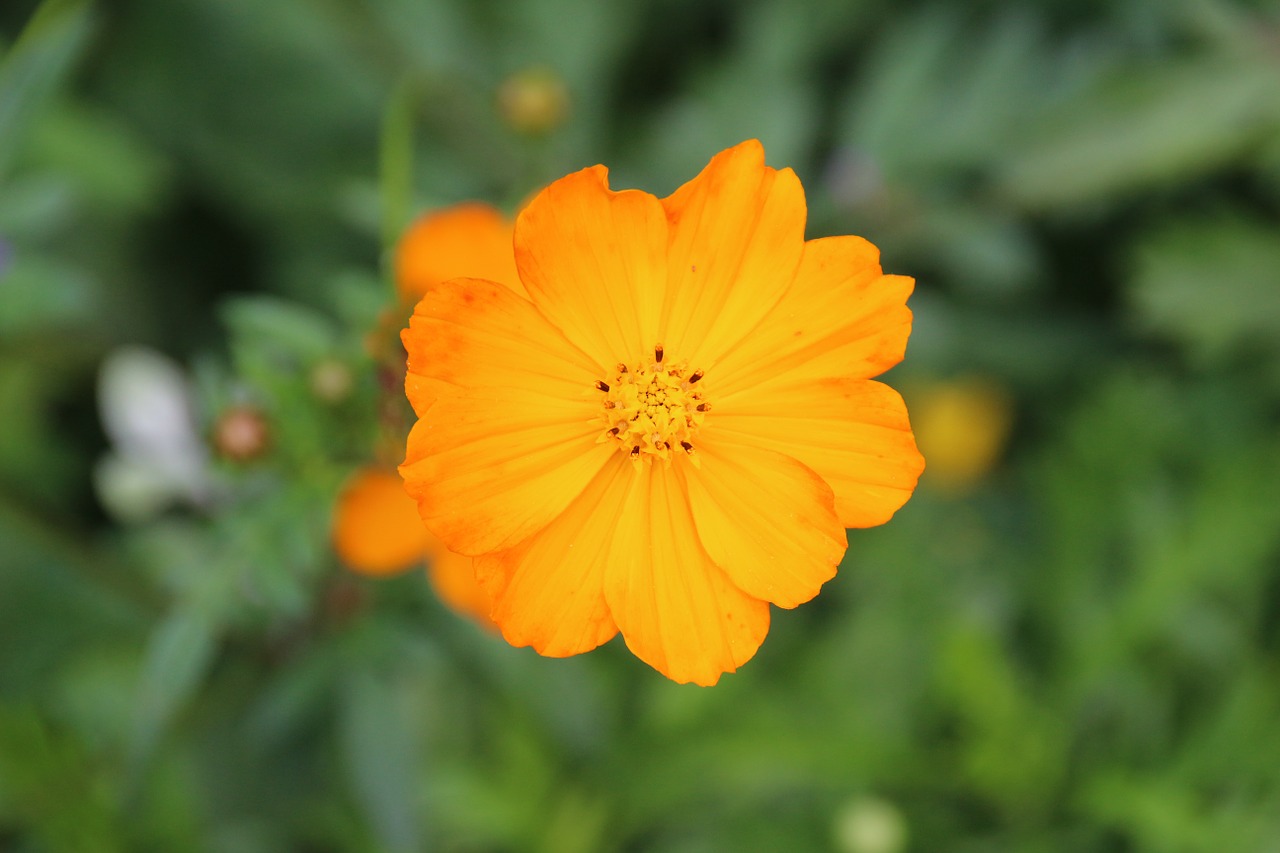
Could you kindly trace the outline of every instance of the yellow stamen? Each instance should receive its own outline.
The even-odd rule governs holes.
[[[698,464],[692,439],[710,407],[704,400],[704,385],[699,382],[705,376],[701,370],[689,371],[687,364],[666,361],[661,344],[654,348],[655,359],[651,362],[640,362],[629,366],[620,362],[608,380],[596,380],[595,388],[604,393],[601,418],[604,426],[598,442],[613,441],[620,452],[627,454],[637,466],[659,457],[668,465],[676,447]]]

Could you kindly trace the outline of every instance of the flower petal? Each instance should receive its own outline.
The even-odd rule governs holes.
[[[530,302],[495,282],[475,279],[457,279],[435,288],[419,302],[402,339],[408,354],[407,369],[410,374],[465,390],[477,387],[504,388],[535,387],[557,397],[588,399],[593,396],[592,385],[598,377],[598,366],[559,332]]]
[[[451,550],[472,555],[515,546],[554,519],[585,487],[614,449],[594,441],[600,429],[593,421],[599,410],[592,362],[573,346],[528,302],[500,284],[475,280],[456,280],[432,289],[418,306],[403,339],[409,352],[409,373],[429,379],[435,395],[420,407],[420,416],[409,437],[405,462],[400,470],[425,522]],[[414,394],[416,385],[406,383],[407,393]]]
[[[406,372],[405,381],[405,393],[411,404],[416,416],[420,417],[424,415],[441,391],[447,387],[442,383],[420,373]],[[402,340],[407,332],[402,330]]]
[[[624,515],[632,473],[630,465],[616,453],[575,501],[547,527],[513,549],[476,558],[477,575],[494,603],[492,617],[509,643],[516,646],[531,646],[542,655],[560,657],[590,651],[618,633],[604,597],[604,578],[615,532]]]
[[[784,375],[791,382],[812,378],[846,376],[863,379],[876,376],[901,361],[911,328],[912,313],[905,305],[915,283],[908,277],[882,275],[877,248],[860,237],[844,236],[806,242],[803,259],[789,291],[766,318],[716,365],[715,380],[720,397]]]
[[[714,427],[716,434],[776,451],[795,458],[819,474],[834,490],[836,513],[845,527],[867,527],[882,524],[910,498],[924,465],[909,424],[905,403],[896,391],[877,381],[848,379],[819,379],[799,383],[775,382],[743,392],[716,406]]]
[[[673,680],[708,685],[716,683],[722,673],[733,671],[752,657],[768,632],[769,604],[744,593],[710,560],[698,537],[687,495],[675,472],[657,463],[632,470],[626,515],[615,528],[613,546],[605,576],[605,598],[631,652]]]
[[[514,261],[512,223],[495,208],[479,202],[466,202],[426,214],[409,226],[396,247],[394,263],[397,288],[404,299],[416,301],[432,287],[454,278],[469,277],[497,281],[525,296]]]
[[[845,532],[836,515],[831,488],[821,477],[792,458],[722,437],[715,441],[709,428],[698,443],[699,466],[681,466],[699,536],[709,555],[745,593],[789,609],[814,597],[826,581],[833,577],[847,547]]]
[[[612,192],[608,186],[608,171],[600,165],[567,176],[546,187],[521,213],[516,224],[515,251],[520,274],[534,303],[571,340],[607,369],[619,361],[637,359],[654,346],[666,274],[667,219],[656,197],[639,191]]]
[[[787,290],[803,252],[806,207],[802,185],[790,169],[779,171],[765,166],[763,149],[758,141],[750,140],[716,155],[699,175],[662,201],[671,225],[667,292],[660,335],[667,351],[696,367],[709,368],[772,309]]]

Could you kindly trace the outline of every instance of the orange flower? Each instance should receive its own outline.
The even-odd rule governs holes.
[[[346,485],[335,507],[332,535],[336,552],[346,565],[358,573],[378,577],[399,574],[426,560],[428,577],[439,598],[454,610],[471,616],[490,628],[488,596],[476,580],[471,558],[450,551],[423,524],[400,479],[394,472],[372,465],[357,472]],[[396,287],[404,300],[415,300],[433,286],[463,274],[482,275],[519,289],[512,246],[513,226],[498,210],[480,202],[466,202],[420,216],[406,231],[395,250]],[[395,434],[398,423],[394,416],[390,425],[384,420],[384,432]],[[384,352],[388,370],[399,356]]]
[[[789,608],[811,599],[834,574],[846,548],[845,528],[882,524],[910,497],[923,466],[900,395],[872,378],[901,360],[909,332],[911,279],[881,274],[876,248],[857,236],[804,241],[806,205],[794,172],[767,168],[761,144],[750,140],[716,156],[699,176],[662,201],[641,191],[610,191],[604,166],[585,169],[551,184],[520,214],[515,227],[515,260],[528,298],[499,283],[465,279],[431,288],[402,337],[410,355],[406,390],[418,414],[401,471],[426,523],[451,549],[476,556],[476,573],[493,601],[492,616],[508,641],[554,657],[584,652],[620,633],[637,656],[676,681],[711,684],[752,657],[768,631],[771,604]]]
[[[457,613],[469,616],[485,627],[497,631],[497,626],[490,618],[492,603],[487,593],[477,581],[473,558],[450,551],[433,535],[428,553],[428,579],[437,597],[446,605]],[[404,491],[402,482],[399,487],[402,495]],[[417,523],[422,526],[420,518]]]
[[[421,523],[412,500],[406,494],[402,483],[396,473],[373,465],[357,471],[342,490],[335,508],[332,533],[335,550],[342,561],[357,572],[372,576],[386,576],[400,573],[423,559],[435,538]]]
[[[401,297],[408,301],[416,301],[435,285],[454,278],[466,276],[501,282],[523,294],[515,264],[512,245],[513,226],[497,209],[479,202],[465,202],[424,215],[409,227],[398,245],[395,258],[395,278]]]
[[[421,522],[414,503],[405,492],[401,479],[394,471],[372,466],[359,470],[344,487],[335,509],[332,534],[336,553],[353,571],[370,576],[383,577],[401,573],[426,560],[428,577],[438,596],[454,610],[471,616],[490,628],[488,597],[475,579],[472,559],[449,551]]]

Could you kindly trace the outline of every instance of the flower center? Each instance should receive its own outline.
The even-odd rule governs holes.
[[[621,452],[628,454],[637,465],[657,457],[669,463],[673,451],[692,456],[694,452],[693,438],[711,406],[703,400],[702,370],[689,370],[687,363],[672,363],[665,361],[662,345],[657,345],[652,362],[630,365],[619,363],[610,378],[596,381],[595,387],[604,394],[601,419],[605,428],[597,442],[614,441]]]

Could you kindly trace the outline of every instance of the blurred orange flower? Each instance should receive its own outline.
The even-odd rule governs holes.
[[[475,579],[472,559],[449,551],[422,523],[412,499],[406,494],[402,480],[395,471],[376,466],[368,466],[357,471],[346,484],[335,506],[332,535],[335,550],[342,561],[355,572],[375,577],[385,577],[401,573],[426,561],[428,577],[438,596],[452,608],[490,626],[488,597]]]
[[[716,156],[700,175],[664,200],[640,191],[611,191],[602,165],[583,170],[551,184],[524,209],[515,226],[515,261],[527,296],[501,282],[461,280],[430,287],[402,336],[409,354],[406,389],[417,415],[401,471],[427,525],[455,551],[476,556],[476,572],[493,602],[492,615],[508,641],[555,657],[585,652],[621,633],[633,653],[675,681],[711,684],[752,657],[768,631],[771,604],[789,608],[808,600],[833,576],[846,548],[845,528],[883,524],[910,497],[923,466],[900,395],[872,378],[901,360],[911,326],[911,278],[881,274],[876,248],[858,236],[805,241],[806,200],[794,172],[765,167],[762,145],[750,140]]]
[[[421,216],[409,226],[397,247],[394,264],[395,280],[402,299],[414,303],[433,286],[453,278],[470,277],[500,282],[523,294],[513,256],[513,225],[500,211],[484,203],[465,202]]]
[[[424,559],[435,537],[422,525],[413,502],[404,491],[403,483],[395,472],[370,465],[357,471],[343,488],[335,508],[333,524],[333,543],[338,556],[353,570],[371,576],[384,576],[398,574]]]
[[[491,628],[489,598],[476,579],[472,559],[450,551],[424,525],[395,471],[372,465],[357,472],[346,485],[335,507],[332,535],[336,552],[352,570],[375,577],[401,573],[426,560],[428,577],[436,593],[445,604]],[[404,301],[413,301],[441,282],[464,275],[483,276],[524,292],[516,273],[512,243],[513,225],[496,209],[480,202],[467,202],[425,214],[409,226],[397,247],[394,262],[397,290]]]

